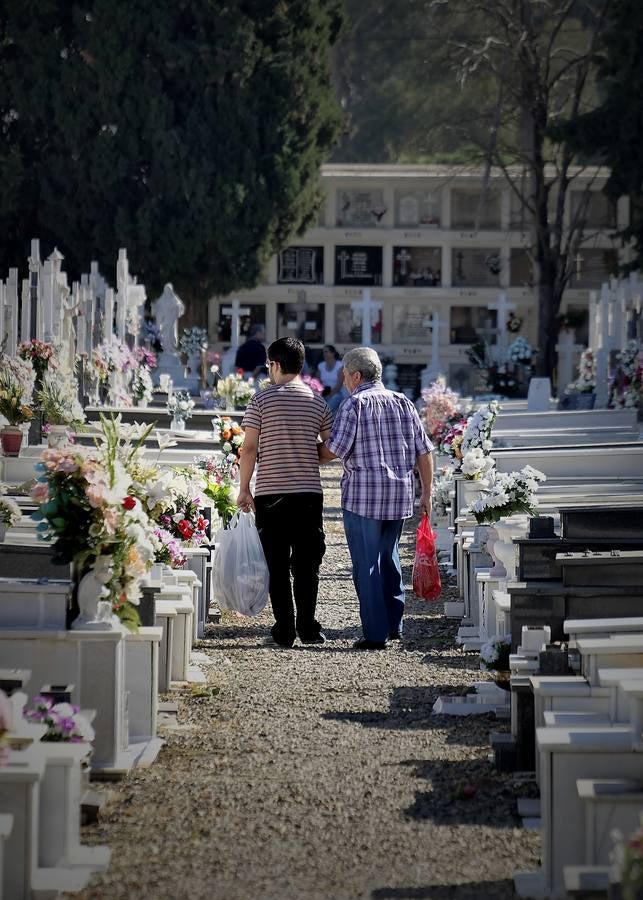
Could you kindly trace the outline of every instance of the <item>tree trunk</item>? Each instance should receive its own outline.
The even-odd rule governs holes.
[[[539,351],[536,363],[535,374],[540,377],[548,377],[553,379],[556,362],[556,353],[557,333],[556,324],[557,306],[554,285],[544,266],[538,285],[538,304],[539,326],[538,331]]]

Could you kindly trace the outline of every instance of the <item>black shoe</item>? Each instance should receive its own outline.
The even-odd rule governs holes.
[[[300,636],[300,640],[302,644],[324,644],[326,641],[326,637],[321,631],[316,634],[309,636]]]
[[[389,633],[388,638],[389,641],[402,641],[403,639],[403,633],[400,631],[396,632],[393,632]]]
[[[387,645],[387,641],[381,642],[376,642],[368,640],[365,638],[361,638],[353,644],[353,649],[360,650],[380,650],[385,649]]]
[[[289,640],[285,640],[279,633],[275,633],[274,626],[271,630],[271,637],[272,641],[280,647],[288,649],[292,648],[294,644],[294,637]]]

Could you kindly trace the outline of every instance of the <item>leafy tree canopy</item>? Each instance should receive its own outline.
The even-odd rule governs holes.
[[[169,279],[190,297],[206,297],[256,285],[267,258],[312,220],[319,202],[318,171],[338,136],[342,121],[331,79],[330,50],[342,22],[337,0],[141,0],[133,5],[111,0],[40,0],[35,6],[20,0],[4,0],[0,8],[0,167],[4,178],[0,195],[1,261],[3,269],[24,259],[32,235],[59,247],[66,257],[66,268],[76,277],[96,257],[105,271],[112,268],[119,246],[127,246],[132,268],[152,291]]]

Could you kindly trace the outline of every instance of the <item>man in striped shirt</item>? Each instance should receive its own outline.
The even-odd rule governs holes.
[[[323,502],[317,445],[319,435],[324,440],[330,436],[332,417],[326,402],[300,379],[305,357],[302,341],[291,338],[281,338],[268,347],[268,363],[271,386],[254,395],[243,418],[245,436],[240,465],[240,490],[236,505],[245,510],[254,509],[258,528],[270,575],[270,595],[275,621],[271,634],[278,645],[292,648],[296,634],[303,643],[323,643],[325,638],[315,617],[320,569],[325,549],[322,515]],[[255,497],[250,493],[250,481],[257,462]],[[293,608],[293,591],[296,613]]]
[[[420,513],[430,514],[432,482],[432,445],[422,425],[413,403],[402,394],[385,389],[381,381],[382,367],[377,353],[370,348],[360,347],[346,353],[343,360],[345,385],[350,395],[341,405],[336,415],[330,440],[319,451],[322,462],[339,457],[344,466],[341,488],[344,525],[353,567],[353,578],[359,602],[364,636],[353,645],[357,649],[383,649],[389,639],[401,639],[405,596],[398,547],[405,519],[413,514],[416,465],[421,479]]]

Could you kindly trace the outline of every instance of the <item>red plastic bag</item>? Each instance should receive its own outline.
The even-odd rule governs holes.
[[[436,536],[432,529],[427,515],[424,515],[417,530],[416,543],[416,550],[413,568],[412,585],[417,598],[430,601],[438,599],[441,593],[441,580],[435,545]]]

